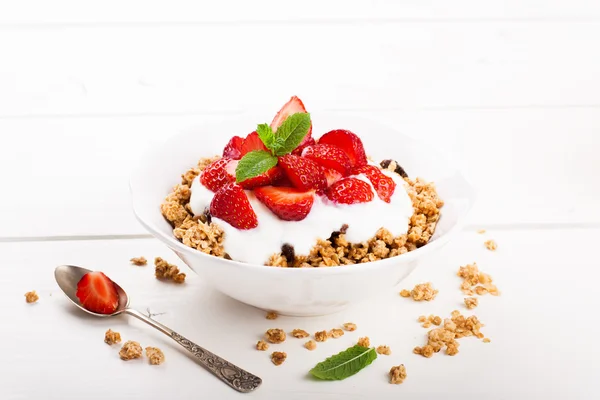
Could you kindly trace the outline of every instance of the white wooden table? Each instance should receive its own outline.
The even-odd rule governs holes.
[[[493,3],[472,0],[440,1],[305,1],[292,7],[275,0],[210,2],[172,1],[167,6],[141,1],[0,1],[0,184],[0,231],[2,328],[0,332],[0,399],[150,399],[243,398],[194,363],[167,338],[131,318],[100,320],[85,316],[68,303],[53,280],[53,268],[60,264],[75,264],[103,270],[129,290],[135,307],[161,314],[154,318],[265,379],[262,388],[245,397],[272,399],[346,399],[377,398],[432,399],[436,394],[451,399],[515,399],[519,398],[600,399],[597,383],[600,327],[596,321],[600,264],[597,253],[600,230],[600,77],[600,7],[596,1],[510,0]],[[264,313],[216,293],[182,265],[189,278],[183,287],[155,281],[151,267],[131,267],[129,258],[141,255],[178,261],[170,251],[148,235],[132,216],[127,183],[129,171],[145,148],[188,126],[248,112],[267,117],[294,93],[300,96],[311,110],[359,114],[391,124],[409,134],[449,150],[478,187],[479,198],[465,232],[393,291],[334,316],[265,320]],[[448,315],[454,309],[464,310],[456,269],[474,260],[497,280],[502,297],[484,297],[476,310],[492,343],[464,339],[456,358],[438,354],[429,360],[412,354],[413,347],[424,343],[426,331],[415,322],[420,314]],[[314,382],[306,374],[315,363],[353,344],[362,335],[392,348],[392,356],[382,356],[360,374],[341,382]],[[288,360],[278,368],[252,346],[269,327],[327,330],[349,320],[358,323],[359,329],[308,353],[295,338],[275,347],[288,352]],[[107,327],[120,331],[124,338],[163,348],[168,361],[158,368],[142,362],[124,362],[101,340]],[[423,305],[398,297],[398,290],[427,280],[441,290],[437,300]],[[409,375],[403,385],[388,385],[386,372],[402,362]],[[36,289],[42,298],[36,305],[25,304],[23,293]],[[489,253],[482,245],[488,237],[498,241],[498,251]]]

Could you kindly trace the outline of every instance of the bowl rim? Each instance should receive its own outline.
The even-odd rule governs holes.
[[[462,171],[447,158],[438,148],[427,143],[428,149],[440,157],[446,159],[463,181],[471,193],[471,200],[462,214],[457,220],[453,227],[433,241],[412,251],[393,257],[358,264],[308,268],[286,268],[269,266],[227,259],[207,254],[196,249],[185,245],[171,235],[166,234],[152,223],[145,220],[141,214],[136,198],[134,187],[135,177],[140,175],[140,171],[148,160],[157,159],[152,155],[157,155],[165,145],[186,135],[189,129],[185,129],[146,150],[133,168],[129,178],[129,187],[133,211],[136,218],[146,230],[173,250],[180,252],[192,257],[206,257],[215,262],[223,262],[232,266],[260,270],[261,272],[274,271],[279,274],[336,274],[359,273],[368,271],[374,268],[384,268],[396,263],[408,263],[423,255],[430,253],[446,244],[463,229],[477,197],[477,193],[474,187]],[[387,127],[393,130],[400,132],[390,125],[373,119],[353,116],[355,118]],[[195,124],[193,128],[212,125],[211,123]],[[318,115],[333,115],[340,116],[340,113],[329,113],[323,112]],[[412,142],[424,144],[425,142],[411,137]],[[247,115],[243,115],[233,119],[244,119]]]

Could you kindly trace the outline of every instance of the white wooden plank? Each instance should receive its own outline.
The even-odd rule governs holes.
[[[450,5],[447,1],[439,0],[422,1],[410,0],[400,2],[389,0],[372,0],[367,2],[352,0],[338,0],[323,2],[316,0],[304,0],[301,6],[286,7],[276,0],[261,0],[250,2],[240,0],[205,3],[189,0],[170,1],[167,7],[163,2],[131,0],[124,1],[108,0],[101,2],[69,0],[58,0],[51,3],[40,0],[25,0],[13,4],[7,3],[0,5],[0,23],[8,24],[121,23],[156,23],[197,22],[201,23],[234,22],[296,21],[300,20],[335,21],[379,19],[419,20],[476,19],[570,19],[577,18],[588,19],[600,17],[600,11],[594,1],[590,0],[511,0],[499,2],[483,2],[475,0],[456,0]]]
[[[275,108],[293,93],[300,95],[316,110],[417,109],[475,107],[511,107],[600,105],[600,81],[596,79],[600,64],[600,54],[590,50],[589,39],[600,36],[600,23],[529,22],[486,22],[460,23],[417,23],[328,25],[279,23],[245,26],[211,25],[207,26],[75,27],[32,29],[4,29],[0,39],[0,116],[53,115],[86,115],[167,113],[230,112]]]
[[[570,109],[532,109],[362,112],[356,114],[389,124],[406,133],[447,151],[469,177],[478,190],[479,196],[471,217],[472,224],[600,224],[600,212],[597,206],[600,195],[600,187],[596,175],[600,165],[596,152],[599,145],[600,116],[597,108],[574,108]],[[0,128],[4,144],[0,148],[0,170],[5,171],[0,179],[5,194],[0,213],[0,237],[15,237],[141,234],[145,232],[133,217],[129,198],[128,175],[141,153],[150,146],[160,143],[173,134],[187,127],[231,117],[227,115],[199,116],[180,117],[74,118],[0,119]],[[391,138],[386,147],[402,146]],[[202,149],[198,149],[198,157],[203,156]]]
[[[501,399],[525,397],[587,399],[600,397],[594,366],[600,354],[597,346],[585,345],[586,338],[598,338],[600,325],[592,323],[580,325],[596,312],[596,283],[600,276],[595,248],[600,229],[582,230],[557,230],[489,231],[486,236],[465,232],[414,272],[403,284],[377,298],[332,316],[312,318],[281,317],[275,321],[265,320],[263,312],[215,293],[190,272],[185,286],[168,285],[154,280],[152,267],[137,267],[127,264],[130,256],[164,256],[175,262],[169,251],[154,240],[52,242],[0,244],[5,267],[0,279],[4,324],[0,334],[0,349],[2,353],[0,398],[10,400],[39,398],[68,400],[81,398],[82,393],[91,400],[110,398],[165,399],[175,392],[181,400],[203,397],[225,399],[240,397],[190,360],[162,334],[131,318],[95,319],[72,307],[53,281],[53,267],[67,262],[103,270],[128,290],[135,308],[165,314],[154,317],[200,344],[261,376],[265,383],[251,398],[322,399],[402,398],[429,399],[439,394],[450,399]],[[412,353],[412,347],[424,344],[426,331],[415,321],[420,314],[448,316],[455,308],[470,316],[461,303],[460,280],[454,275],[459,266],[476,260],[482,270],[492,275],[503,294],[499,297],[483,296],[474,312],[486,326],[481,330],[492,340],[488,345],[471,338],[461,339],[460,353],[452,358],[441,353],[428,360]],[[374,345],[387,344],[392,348],[392,356],[380,356],[373,364],[350,379],[340,382],[316,382],[307,378],[307,371],[320,360],[353,344],[361,336],[369,336]],[[269,363],[269,353],[256,352],[252,347],[267,328],[318,330],[332,328],[348,320],[358,324],[358,330],[320,345],[313,353],[302,348],[302,341],[292,338],[270,349],[288,352],[288,360],[278,368]],[[124,338],[163,348],[167,362],[156,368],[142,362],[122,362],[117,355],[117,350],[102,343],[104,331],[109,328],[120,331]],[[441,291],[435,300],[424,304],[401,298],[397,291],[428,280]],[[402,363],[407,367],[408,379],[400,386],[388,384],[386,374],[390,367]],[[42,297],[37,305],[25,304],[23,293],[35,289]],[[487,237],[496,239],[500,247],[493,253],[484,249],[482,242]]]

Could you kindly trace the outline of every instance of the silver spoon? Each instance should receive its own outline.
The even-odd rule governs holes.
[[[126,293],[119,285],[115,283],[119,297],[119,304],[116,311],[111,314],[101,314],[89,311],[81,305],[76,295],[77,284],[84,275],[92,271],[77,266],[63,265],[55,268],[55,278],[59,286],[70,300],[78,307],[89,314],[100,317],[110,317],[125,313],[133,316],[145,322],[170,337],[187,350],[192,353],[199,363],[231,387],[240,392],[247,393],[257,388],[263,382],[260,378],[246,371],[208,351],[163,325],[148,317],[136,310],[129,308],[129,299]]]

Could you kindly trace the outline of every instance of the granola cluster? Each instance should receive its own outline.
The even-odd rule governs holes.
[[[26,293],[25,294],[25,298],[27,303],[34,303],[38,301],[39,299],[39,297],[36,291],[31,291]]]
[[[376,348],[376,352],[379,354],[384,355],[391,355],[391,350],[389,346],[385,345],[381,345]]]
[[[403,289],[400,293],[401,296],[407,298],[411,296],[414,301],[423,301],[421,300],[429,301],[433,300],[440,291],[433,289],[430,282],[426,283],[418,284],[410,291]]]
[[[135,257],[130,260],[130,262],[134,265],[139,266],[143,266],[147,265],[147,260],[146,258],[142,256],[143,257]]]
[[[271,320],[277,319],[278,318],[278,314],[275,312],[271,311],[266,314],[266,319]]]
[[[348,322],[350,323],[345,323],[343,324],[343,328],[347,331],[355,331],[357,329],[357,325],[354,323]]]
[[[357,343],[357,345],[364,347],[370,347],[370,341],[369,337],[360,337]]]
[[[287,357],[287,353],[283,352],[277,352],[277,351],[272,353],[271,358],[272,362],[277,366],[281,365],[286,359]]]
[[[308,340],[304,345],[304,347],[310,351],[315,350],[317,346],[316,342],[313,340]]]
[[[392,367],[389,372],[390,379],[390,383],[393,384],[402,384],[407,375],[406,370],[403,364],[401,365]]]
[[[259,340],[256,345],[256,349],[260,351],[266,351],[269,347],[268,343],[262,340]]]
[[[360,243],[349,243],[344,236],[347,226],[341,227],[339,232],[334,232],[330,238],[319,240],[308,255],[298,255],[285,251],[277,252],[271,255],[265,265],[281,267],[318,267],[347,265],[368,262],[393,257],[416,249],[426,244],[433,234],[440,215],[440,209],[444,202],[439,198],[433,183],[427,183],[420,178],[412,179],[402,174],[407,184],[407,190],[413,204],[414,212],[410,220],[408,233],[395,238],[388,230],[381,228],[371,240]],[[196,167],[192,168],[182,175],[182,180],[165,199],[161,205],[161,212],[173,227],[174,236],[186,245],[208,254],[220,257],[229,258],[223,247],[224,233],[220,227],[212,223],[208,211],[199,216],[194,216],[189,205],[191,193],[190,188],[193,181],[206,166],[221,157],[217,156],[210,158],[202,158]],[[395,162],[384,163],[386,169],[400,173]]]
[[[276,343],[281,343],[285,341],[286,337],[286,333],[281,329],[273,328],[275,329],[270,329],[266,331],[265,336],[268,342],[278,344]]]
[[[165,359],[165,357],[163,353],[159,348],[153,347],[146,347],[145,352],[146,350],[146,355],[151,365],[159,365],[163,363]]]
[[[484,244],[487,249],[491,251],[495,251],[497,248],[497,243],[493,240],[490,239],[490,240],[485,241]]]
[[[292,332],[292,336],[296,338],[305,338],[307,337],[311,335],[306,331],[301,329],[294,329]]]
[[[493,283],[491,276],[479,271],[477,264],[473,263],[460,267],[456,275],[464,279],[461,285],[461,289],[463,293],[469,296],[473,296],[474,294],[483,295],[488,293],[496,296],[500,295],[498,288]]]
[[[179,271],[178,267],[174,265],[169,263],[160,257],[155,257],[155,274],[156,278],[168,280],[172,280],[176,283],[184,283],[186,276],[186,274]]]
[[[120,350],[119,355],[122,360],[130,360],[134,359],[141,358],[143,354],[142,348],[138,342],[132,341],[127,341]]]
[[[422,327],[427,328],[431,327],[432,324],[437,326],[441,326],[442,321],[441,317],[440,317],[432,314],[427,317],[423,315],[418,318],[418,322],[422,323]]]
[[[483,340],[484,336],[479,330],[484,326],[476,316],[472,316],[466,317],[462,315],[456,310],[451,313],[451,318],[445,319],[442,327],[432,329],[428,333],[428,341],[426,345],[422,347],[415,347],[413,352],[428,358],[432,357],[434,353],[437,353],[445,347],[446,354],[452,356],[457,354],[459,345],[457,339],[470,336],[475,336]]]
[[[109,329],[105,332],[105,337],[104,342],[109,345],[115,344],[121,342],[121,336],[119,332],[111,331],[113,330]]]

